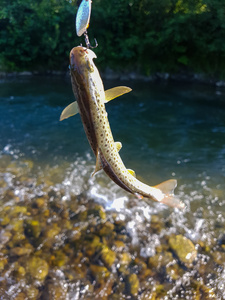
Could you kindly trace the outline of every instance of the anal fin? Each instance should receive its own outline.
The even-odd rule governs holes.
[[[92,177],[93,176],[99,171],[103,168],[101,162],[99,152],[98,153],[96,157],[96,164],[94,172],[92,173]]]

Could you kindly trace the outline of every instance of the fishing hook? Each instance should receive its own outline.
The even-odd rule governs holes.
[[[84,33],[85,40],[86,46],[88,49],[91,48],[92,48],[92,49],[97,47],[98,45],[97,41],[98,40],[94,39],[95,43],[95,46],[92,46],[90,43],[89,38],[87,33],[87,29]]]

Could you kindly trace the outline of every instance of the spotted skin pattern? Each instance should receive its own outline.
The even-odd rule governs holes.
[[[74,94],[78,103],[79,111],[82,120],[83,126],[92,149],[97,159],[96,168],[96,172],[100,169],[98,166],[98,161],[101,167],[112,180],[121,187],[130,193],[145,197],[168,205],[174,207],[183,208],[183,204],[178,199],[173,197],[171,194],[167,195],[158,188],[149,186],[136,179],[126,168],[120,156],[109,125],[108,116],[105,107],[105,94],[103,84],[97,68],[94,64],[92,59],[97,57],[92,50],[79,46],[72,49],[70,53],[70,59],[71,81]],[[176,186],[176,180],[171,180],[173,184]]]

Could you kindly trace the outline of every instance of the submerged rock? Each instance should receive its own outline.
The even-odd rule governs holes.
[[[47,206],[47,200],[49,200],[44,198],[44,197],[40,197],[36,199],[35,202],[36,206],[39,208],[43,208]]]
[[[49,267],[48,263],[44,260],[38,257],[34,257],[36,256],[29,258],[26,264],[26,270],[33,278],[38,280],[43,281],[46,277],[48,275]]]
[[[48,283],[46,288],[46,292],[44,294],[45,299],[52,300],[65,300],[67,298],[66,294],[67,294],[65,290],[60,284],[56,282],[57,283]]]
[[[60,233],[61,229],[58,225],[59,224],[53,223],[51,225],[46,228],[44,232],[44,236],[47,238],[52,239]]]
[[[63,252],[63,250],[57,250],[54,254],[53,258],[52,256],[52,261],[53,265],[60,267],[64,266],[68,261],[68,257],[67,257],[66,253]]]
[[[184,270],[182,268],[181,269],[177,263],[170,263],[166,265],[166,271],[167,277],[168,275],[170,279],[175,281],[182,277],[184,273]]]
[[[23,206],[14,206],[10,212],[10,217],[14,217],[16,215],[20,214],[25,215],[27,212],[27,208]]]
[[[185,264],[188,267],[193,263],[197,256],[197,251],[192,241],[181,235],[177,235],[175,236],[173,235],[169,237],[169,245],[170,247],[176,255],[181,263]]]
[[[93,206],[94,207],[88,210],[88,215],[93,217],[93,218],[95,217],[100,219],[101,220],[106,220],[106,214],[104,208],[100,205],[96,204]]]
[[[159,216],[155,215],[152,215],[151,218],[151,230],[155,233],[161,233],[159,232],[163,229],[164,225],[162,221]]]
[[[138,278],[136,274],[129,274],[131,275],[127,276],[126,281],[126,289],[129,291],[127,292],[133,296],[137,296],[139,288],[139,282]]]
[[[8,231],[4,230],[1,230],[0,233],[0,249],[4,247],[3,246],[9,242],[12,236],[12,233]]]
[[[95,280],[100,284],[102,284],[110,275],[110,273],[107,268],[103,266],[95,265],[91,264],[93,265],[90,265],[90,270]]]
[[[26,294],[27,294],[29,300],[34,300],[38,299],[39,291],[37,288],[30,286],[28,286],[26,290]]]
[[[156,300],[168,297],[182,299],[186,296],[194,300],[207,299],[217,299],[220,292],[217,287],[221,282],[213,283],[214,279],[222,278],[222,272],[225,259],[225,239],[221,232],[224,228],[220,227],[219,239],[212,235],[211,239],[198,242],[199,261],[197,258],[197,251],[192,241],[181,235],[167,235],[167,232],[175,232],[175,226],[161,215],[152,214],[150,223],[140,218],[137,224],[136,237],[140,244],[132,244],[132,232],[128,231],[127,224],[134,216],[125,213],[121,217],[116,213],[106,212],[104,208],[84,195],[66,197],[62,187],[47,185],[52,183],[53,178],[59,179],[57,172],[53,172],[49,182],[42,176],[43,187],[38,185],[36,178],[32,186],[29,180],[30,170],[35,168],[32,163],[24,162],[19,165],[7,163],[8,171],[12,171],[13,176],[12,183],[19,187],[24,193],[24,197],[19,198],[11,187],[8,188],[4,181],[0,181],[0,187],[3,191],[2,199],[6,204],[1,207],[0,216],[0,223],[2,227],[0,234],[0,271],[1,275],[0,292],[5,298],[26,299],[69,299],[103,299],[107,300],[128,299],[147,299]],[[148,248],[154,251],[141,251]],[[14,172],[13,168],[19,169]],[[53,271],[55,275],[51,277]]]
[[[106,246],[103,246],[101,252],[100,251],[101,257],[101,258],[105,266],[109,268],[112,266],[115,261],[116,257],[116,253],[110,249]]]
[[[114,228],[115,228],[114,224],[108,221],[104,223],[99,229],[99,235],[101,236],[105,236],[112,235],[113,233]]]
[[[40,235],[42,229],[41,226],[40,222],[37,220],[26,220],[25,225],[25,233],[29,236],[33,238],[38,238]]]
[[[13,233],[16,234],[18,233],[23,234],[24,232],[24,220],[19,218],[14,218],[16,219],[12,219],[10,223],[10,226]]]
[[[14,269],[13,271],[15,278],[18,280],[16,281],[23,280],[24,280],[26,273],[26,271],[24,267],[22,266],[17,262],[13,265]]]
[[[206,299],[207,300],[217,300],[217,298],[214,292],[214,289],[206,286],[205,285],[201,285],[199,288],[199,289],[196,294],[197,294],[196,300]]]
[[[5,266],[8,264],[8,260],[7,257],[5,257],[1,252],[0,255],[0,272],[4,270]]]
[[[119,272],[126,275],[129,274],[129,270],[128,267],[132,260],[131,254],[126,252],[119,254]]]
[[[26,295],[22,292],[19,292],[14,298],[14,300],[22,300],[26,299]]]
[[[25,255],[29,255],[33,251],[32,247],[16,247],[12,249],[11,248],[11,252],[10,250],[11,255],[21,256]]]
[[[1,226],[5,226],[9,224],[10,222],[10,218],[8,216],[4,216],[0,222]]]
[[[166,267],[165,266],[173,261],[173,254],[167,251],[165,252],[159,253],[154,256],[150,257],[148,261],[148,265],[152,270],[152,268],[159,269],[162,267]]]
[[[215,262],[220,265],[224,265],[225,261],[225,252],[215,251],[212,255]]]
[[[87,256],[90,257],[92,256],[98,251],[102,248],[102,243],[100,241],[100,237],[96,235],[90,235],[92,236],[87,236],[83,246],[84,246],[84,250]]]

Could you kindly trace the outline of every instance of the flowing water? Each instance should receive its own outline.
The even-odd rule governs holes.
[[[213,266],[216,270],[212,278],[205,279],[209,274],[199,276],[196,267],[185,270],[180,279],[173,281],[166,293],[161,299],[201,299],[188,294],[191,280],[204,281],[204,285],[215,294],[216,299],[225,299],[225,238],[224,234],[225,216],[225,89],[208,85],[162,82],[121,82],[105,81],[105,89],[118,85],[127,85],[134,89],[131,93],[116,99],[106,105],[110,124],[115,141],[120,141],[123,145],[120,154],[127,168],[135,170],[138,178],[151,186],[174,177],[179,181],[175,192],[186,205],[186,210],[181,212],[153,202],[149,204],[130,195],[111,182],[102,171],[92,178],[90,174],[94,171],[95,161],[78,116],[59,122],[59,117],[63,108],[74,100],[69,79],[33,78],[2,81],[0,85],[0,170],[1,188],[0,208],[21,203],[42,195],[43,191],[40,187],[40,181],[51,187],[56,191],[63,189],[64,193],[61,202],[72,202],[73,196],[82,195],[102,205],[108,214],[115,212],[118,220],[126,221],[126,230],[130,237],[133,247],[139,246],[138,253],[144,259],[154,256],[161,239],[170,234],[182,234],[195,244],[196,249],[209,247],[210,251],[199,251],[195,263],[212,260],[214,251],[220,253],[221,259]],[[149,225],[153,215],[171,224],[158,233],[149,234]],[[6,189],[11,189],[16,197],[12,199],[3,196]],[[20,183],[16,185],[13,180],[19,173]],[[80,299],[72,296],[66,299]],[[26,180],[21,178],[26,172]],[[180,296],[175,296],[178,290]]]

